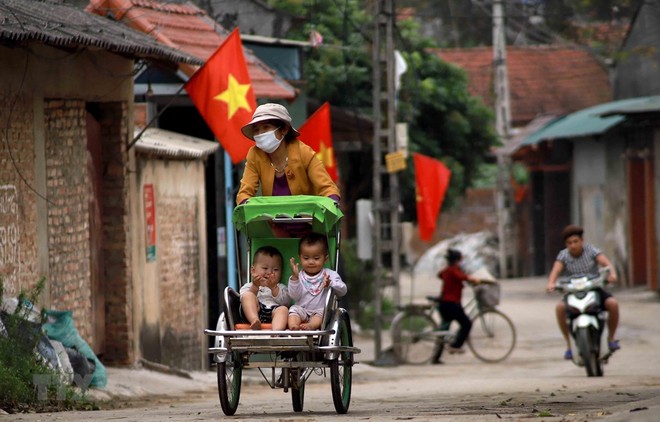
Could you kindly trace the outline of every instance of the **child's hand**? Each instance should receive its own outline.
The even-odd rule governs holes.
[[[262,286],[263,280],[263,275],[261,274],[253,274],[253,284],[257,286],[258,287]]]
[[[299,274],[299,266],[295,261],[293,257],[290,258],[290,263],[292,274],[292,276],[291,276],[293,280],[298,280]]]
[[[323,288],[327,288],[330,286],[331,282],[329,274],[326,272],[324,272],[323,284]]]
[[[273,284],[274,278],[272,273],[268,273],[264,275],[262,279],[262,286],[272,289],[274,286],[274,282]]]

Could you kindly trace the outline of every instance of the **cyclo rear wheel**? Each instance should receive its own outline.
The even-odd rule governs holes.
[[[494,363],[502,361],[508,357],[512,352],[515,346],[516,340],[516,333],[514,325],[508,316],[497,310],[486,310],[477,314],[472,320],[472,327],[467,342],[468,347],[477,358],[485,362]]]
[[[232,352],[227,355],[226,361],[217,363],[217,379],[220,403],[223,411],[227,416],[234,415],[237,409],[240,396],[242,371],[241,356],[239,352]]]
[[[350,404],[352,385],[352,374],[353,358],[351,352],[339,352],[336,359],[330,361],[331,387],[334,406],[338,414],[346,414]],[[341,312],[339,316],[336,346],[353,346],[352,335],[349,317],[347,313]]]
[[[434,333],[438,328],[436,322],[428,315],[420,311],[404,311],[403,317],[395,318],[391,329],[392,341],[392,349],[396,358],[399,362],[418,365],[428,363],[435,352],[437,337]]]

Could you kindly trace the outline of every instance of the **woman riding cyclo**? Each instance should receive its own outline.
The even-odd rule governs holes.
[[[257,107],[250,122],[242,127],[242,133],[256,144],[248,151],[247,160],[236,200],[237,204],[243,204],[256,195],[260,187],[262,196],[314,195],[330,197],[338,203],[340,199],[339,189],[328,174],[324,165],[316,156],[316,151],[298,139],[299,133],[291,124],[292,119],[288,111],[284,106],[274,103],[267,103]]]

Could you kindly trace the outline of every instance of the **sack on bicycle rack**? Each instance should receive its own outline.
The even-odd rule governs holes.
[[[480,309],[485,310],[490,309],[494,309],[500,302],[500,287],[499,283],[483,283],[475,286],[475,291],[476,299]]]

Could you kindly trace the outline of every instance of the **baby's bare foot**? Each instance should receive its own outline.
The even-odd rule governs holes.
[[[250,328],[253,330],[261,330],[261,323],[259,319],[257,319],[250,324]]]
[[[303,330],[308,330],[310,329],[308,324],[304,323],[303,322],[300,326],[300,329]]]

